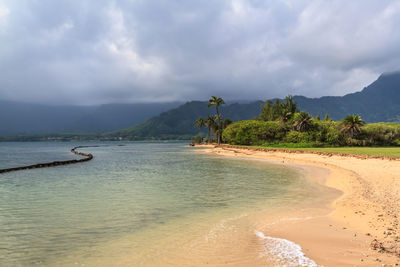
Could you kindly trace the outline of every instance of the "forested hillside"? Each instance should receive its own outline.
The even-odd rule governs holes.
[[[367,123],[374,122],[400,122],[400,72],[381,75],[376,81],[361,91],[340,97],[333,97],[309,98],[302,96],[294,96],[293,100],[297,102],[298,109],[309,112],[313,116],[319,115],[323,118],[327,113],[333,120],[342,120],[346,115],[353,114],[359,114]],[[164,138],[182,136],[190,136],[199,133],[200,130],[194,126],[194,122],[197,118],[206,116],[215,113],[213,109],[207,108],[207,102],[196,101],[192,101],[154,117],[141,124],[119,131],[114,132],[110,135],[125,137],[138,138]],[[232,104],[223,106],[221,110],[224,118],[228,118],[234,121],[247,120],[259,115],[264,102],[262,101],[256,101],[248,104]]]

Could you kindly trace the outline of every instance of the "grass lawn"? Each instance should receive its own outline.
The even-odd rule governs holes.
[[[395,158],[400,158],[400,147],[336,147],[314,148],[290,148],[278,147],[260,146],[260,148],[268,148],[279,149],[290,150],[313,151],[321,152],[338,153],[342,153],[351,154],[364,155],[381,156],[385,156]]]

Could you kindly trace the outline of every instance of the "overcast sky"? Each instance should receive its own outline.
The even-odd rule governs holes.
[[[360,90],[376,79],[381,73],[400,69],[400,1],[370,0],[307,1],[297,0],[197,0],[114,0],[0,0],[0,99],[61,104],[91,104],[125,102],[152,102],[200,99],[206,99],[211,95],[217,95],[227,99],[264,99],[294,94],[316,97],[324,95],[340,95]]]

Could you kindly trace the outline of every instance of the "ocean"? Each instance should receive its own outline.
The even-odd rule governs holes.
[[[258,160],[231,158],[201,153],[198,148],[188,147],[187,142],[169,141],[163,142],[13,142],[0,143],[0,169],[51,161],[80,158],[69,151],[72,147],[80,145],[97,146],[79,149],[79,151],[93,154],[94,159],[88,162],[64,166],[20,171],[0,174],[0,266],[220,266],[239,265],[265,266],[266,258],[275,253],[277,267],[283,262],[281,256],[287,258],[287,265],[297,266],[304,261],[309,266],[315,263],[303,255],[296,244],[272,238],[267,245],[268,233],[260,233],[262,223],[272,223],[278,215],[304,207],[314,202],[324,189],[308,179],[300,168],[276,164]],[[274,242],[289,253],[275,252],[270,247]]]

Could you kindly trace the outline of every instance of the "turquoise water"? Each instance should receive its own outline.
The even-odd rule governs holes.
[[[302,189],[308,182],[294,169],[252,160],[242,160],[206,155],[195,152],[183,142],[82,143],[0,143],[0,169],[41,162],[77,158],[68,151],[76,145],[101,145],[101,147],[84,148],[79,151],[92,153],[95,158],[89,162],[72,165],[0,174],[0,266],[57,265],[58,260],[67,265],[76,263],[75,255],[88,259],[99,256],[93,248],[129,236],[129,247],[141,251],[141,244],[135,239],[135,235],[142,235],[150,229],[161,227],[165,229],[173,229],[199,223],[207,227],[209,217],[222,219],[231,214],[254,209],[267,205],[284,208],[302,201],[312,200],[313,196],[309,190]],[[149,241],[147,248],[154,245]]]

